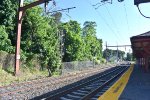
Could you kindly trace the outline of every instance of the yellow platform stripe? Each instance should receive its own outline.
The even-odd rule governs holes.
[[[132,64],[128,70],[121,76],[117,82],[115,82],[115,84],[110,87],[103,95],[98,98],[98,100],[118,100],[125,87],[128,82],[130,76],[133,70],[134,65]]]

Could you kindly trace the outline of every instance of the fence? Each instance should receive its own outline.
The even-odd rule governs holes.
[[[0,67],[4,68],[5,70],[7,67],[11,67],[14,66],[14,56],[15,58],[14,54],[8,54],[7,52],[1,51],[0,52]]]
[[[115,64],[103,64],[95,65],[93,61],[79,61],[81,62],[77,61],[73,61],[75,62],[64,62],[62,65],[62,74],[65,74],[76,71],[80,71],[85,70],[91,68],[95,68],[93,67],[97,68],[96,67],[102,68],[106,67],[115,66]]]

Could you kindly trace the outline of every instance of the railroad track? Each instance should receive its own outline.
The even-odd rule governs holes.
[[[101,95],[107,90],[108,90],[111,85],[126,71],[129,67],[129,65],[120,65],[120,66],[115,68],[115,69],[100,76],[94,78],[88,81],[75,86],[63,91],[58,93],[42,99],[43,100],[89,100],[87,99],[93,100],[97,100],[97,98]]]
[[[66,84],[66,81],[69,81],[71,77],[74,81],[75,80],[79,77],[85,77],[85,75],[83,74],[79,75],[81,74],[76,75],[72,74],[68,76],[64,76],[60,78],[53,78],[55,77],[49,78],[44,78],[36,80],[25,82],[17,84],[14,84],[6,86],[0,87],[0,100],[2,96],[3,98],[4,96],[4,98],[8,96],[9,96],[8,99],[13,99],[20,98],[25,99],[23,98],[29,99],[33,98],[32,97],[40,95],[49,91],[51,91],[51,90],[54,85],[55,88],[55,84],[61,84],[59,83],[64,84],[62,83]],[[86,73],[89,73],[87,75],[91,73],[91,75],[94,74],[100,73],[99,72],[95,70],[94,72],[94,69],[92,73],[92,71],[86,71]],[[47,91],[44,92],[40,91],[40,89],[43,89]],[[28,96],[29,94],[33,94],[33,96]],[[46,87],[47,89],[44,88]],[[73,80],[72,82],[74,82]],[[56,88],[57,90],[57,87]]]

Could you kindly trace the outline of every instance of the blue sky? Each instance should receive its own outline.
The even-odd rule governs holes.
[[[111,4],[106,4],[102,6],[101,6],[96,10],[91,6],[101,1],[99,0],[55,0],[57,5],[54,9],[58,9],[72,7],[76,7],[76,9],[73,9],[68,12],[63,12],[62,22],[63,21],[74,20],[78,21],[81,25],[82,28],[84,22],[87,21],[95,21],[97,24],[97,37],[102,39],[103,41],[103,46],[107,40],[108,45],[130,45],[130,37],[133,36],[149,31],[150,31],[150,19],[147,19],[141,16],[137,8],[134,4],[134,0],[124,0],[124,2],[121,2],[121,3],[116,0],[113,0],[113,3]],[[150,8],[150,4],[141,4],[140,6],[141,10],[145,15],[150,16]],[[130,48],[126,48],[126,52],[128,52]],[[125,51],[125,48],[118,48],[120,49]],[[65,14],[67,14],[71,17],[69,17]],[[104,48],[105,50],[105,45]]]

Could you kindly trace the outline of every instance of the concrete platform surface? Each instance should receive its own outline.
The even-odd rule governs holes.
[[[136,65],[135,65],[132,73],[126,87],[125,88],[120,97],[119,100],[150,100],[150,72],[147,72],[147,73],[142,70],[141,67],[140,67]]]

